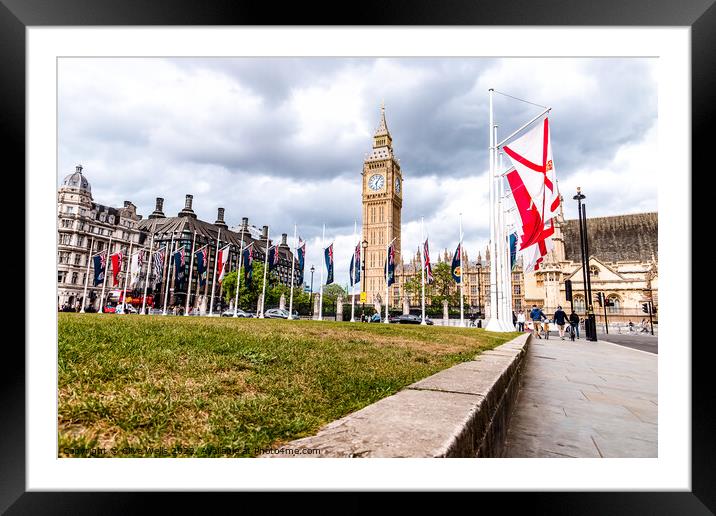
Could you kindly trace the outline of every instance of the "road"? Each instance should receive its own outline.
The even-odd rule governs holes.
[[[604,341],[635,349],[652,353],[658,354],[658,336],[644,335],[613,334],[613,333],[608,334],[598,333],[598,339]]]

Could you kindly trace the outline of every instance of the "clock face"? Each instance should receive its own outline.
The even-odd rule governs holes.
[[[373,174],[369,179],[368,184],[371,189],[376,191],[381,189],[383,187],[384,183],[384,178],[382,175],[378,174]]]
[[[401,179],[397,178],[395,180],[395,189],[396,193],[400,193],[401,189],[401,185],[400,180]]]

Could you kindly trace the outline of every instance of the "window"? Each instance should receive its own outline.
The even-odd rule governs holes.
[[[72,206],[67,206],[66,209],[66,213],[71,214],[75,213],[74,212],[74,207]]]
[[[590,275],[594,277],[598,277],[599,275],[600,269],[597,267],[593,265],[591,265],[589,269],[590,271]]]
[[[110,224],[113,224],[115,220],[115,219],[114,215],[109,215],[109,219],[108,220]]]
[[[74,259],[74,264],[76,265],[80,265],[81,257],[83,255],[77,254],[75,254]]]
[[[70,228],[72,227],[72,223],[73,221],[69,219],[63,219],[62,222],[62,227],[65,228]]]
[[[59,263],[64,264],[70,263],[69,262],[70,258],[70,253],[68,252],[60,252],[59,255]]]
[[[573,299],[574,304],[574,308],[576,312],[584,312],[585,310],[585,304],[584,297],[582,296],[574,296]]]
[[[521,293],[521,289],[520,285],[515,285],[514,288],[514,294],[516,295],[520,295]]]
[[[614,294],[610,295],[607,298],[612,306],[608,306],[607,308],[607,312],[610,313],[618,313],[621,307],[621,305],[620,300],[618,296]]]
[[[102,212],[99,216],[99,220],[102,222],[105,222],[106,220],[106,213]]]
[[[76,284],[78,280],[79,275],[77,272],[73,272],[72,274],[71,281],[72,284]]]
[[[476,285],[472,285],[470,288],[470,295],[473,296],[477,296],[477,287]]]
[[[63,283],[66,275],[66,271],[58,271],[58,283]]]

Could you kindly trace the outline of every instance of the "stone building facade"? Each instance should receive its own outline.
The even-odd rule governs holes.
[[[121,251],[126,255],[131,242],[135,245],[141,241],[141,231],[139,227],[141,216],[137,214],[135,205],[126,200],[121,208],[110,207],[94,202],[90,184],[82,172],[82,166],[77,164],[76,171],[66,176],[58,190],[57,199],[58,236],[57,245],[57,269],[58,273],[57,292],[58,309],[64,306],[76,308],[88,303],[98,309],[101,286],[93,287],[91,263],[88,271],[87,265],[92,255],[109,249],[109,254]],[[87,303],[84,303],[83,294],[86,280],[88,284],[87,291]]]

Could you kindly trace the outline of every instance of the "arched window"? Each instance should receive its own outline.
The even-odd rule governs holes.
[[[608,306],[607,308],[607,312],[610,313],[618,313],[620,310],[621,306],[621,302],[619,298],[620,297],[615,294],[611,294],[607,297],[609,301],[612,306]]]
[[[589,269],[590,271],[590,275],[593,277],[598,277],[599,275],[600,269],[594,265],[591,265]]]
[[[573,298],[574,308],[576,312],[584,312],[585,310],[585,306],[584,297],[580,295],[575,295]]]

